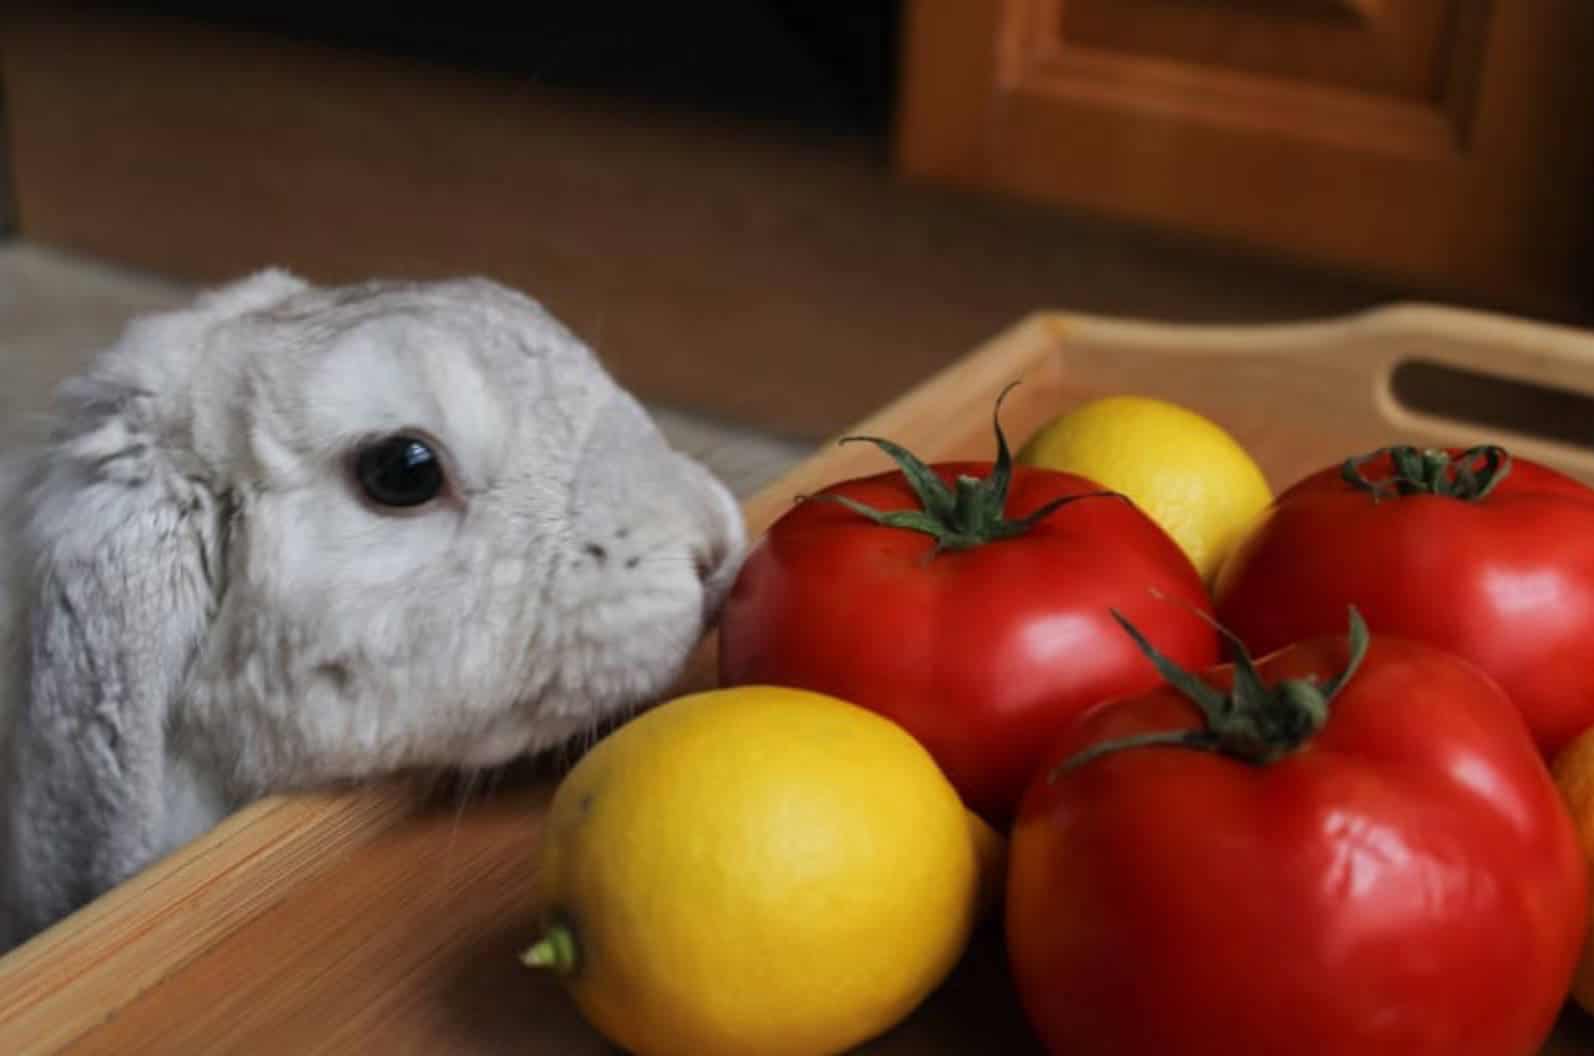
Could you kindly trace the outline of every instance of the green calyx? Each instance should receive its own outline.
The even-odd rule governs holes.
[[[1427,494],[1474,502],[1483,499],[1509,474],[1511,463],[1509,454],[1498,445],[1474,446],[1453,459],[1445,450],[1399,446],[1383,448],[1345,460],[1340,475],[1351,486],[1371,494],[1375,502],[1387,497]],[[1388,478],[1372,481],[1362,473],[1366,463],[1386,454],[1390,457],[1392,472]]]
[[[990,473],[982,478],[959,474],[949,487],[931,467],[903,447],[887,439],[871,436],[846,436],[839,443],[865,442],[874,444],[895,461],[921,505],[918,509],[880,511],[843,495],[828,493],[801,497],[805,501],[823,500],[834,502],[880,525],[921,532],[935,539],[934,552],[964,550],[1023,535],[1056,510],[1079,499],[1095,497],[1124,497],[1115,491],[1097,491],[1056,498],[1017,520],[1005,516],[1014,463],[999,421],[1000,405],[1016,382],[1006,387],[997,399],[993,422],[998,452]]]
[[[1225,693],[1191,674],[1160,653],[1115,609],[1113,615],[1171,685],[1195,704],[1202,715],[1202,725],[1194,729],[1151,733],[1098,743],[1071,756],[1048,775],[1049,781],[1107,754],[1140,747],[1177,747],[1220,754],[1252,765],[1265,766],[1297,750],[1315,736],[1328,720],[1332,698],[1358,669],[1368,646],[1368,630],[1356,608],[1349,608],[1348,660],[1345,669],[1329,680],[1288,679],[1271,686],[1264,684],[1244,645],[1223,627],[1216,628],[1233,645],[1236,657],[1233,688]]]
[[[580,959],[574,932],[568,924],[556,921],[548,926],[539,939],[520,954],[520,961],[528,967],[563,977],[572,975],[577,969]]]

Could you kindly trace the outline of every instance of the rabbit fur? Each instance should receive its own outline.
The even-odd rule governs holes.
[[[88,370],[59,389],[49,437],[0,465],[0,951],[21,942],[259,797],[416,769],[484,768],[560,744],[667,691],[722,602],[744,547],[742,516],[732,494],[702,466],[670,448],[640,405],[604,370],[591,351],[531,298],[483,278],[316,287],[283,270],[267,270],[206,293],[183,309],[136,319]],[[388,509],[364,494],[350,467],[361,446],[397,433],[422,437],[438,452],[447,477],[441,495],[419,508]]]

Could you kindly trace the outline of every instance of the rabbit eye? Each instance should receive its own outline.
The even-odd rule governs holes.
[[[407,508],[422,505],[437,497],[444,485],[444,472],[438,455],[425,441],[409,435],[393,435],[366,445],[357,452],[354,467],[356,477],[363,492],[371,501],[381,506]]]

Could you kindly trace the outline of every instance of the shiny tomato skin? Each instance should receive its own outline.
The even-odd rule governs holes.
[[[934,555],[932,537],[917,531],[881,526],[831,501],[802,501],[783,515],[748,554],[719,621],[719,655],[721,684],[774,683],[825,692],[893,718],[924,744],[971,808],[1000,828],[1008,822],[1025,785],[1051,740],[1076,714],[1108,697],[1153,687],[1161,677],[1110,617],[1113,606],[1156,635],[1166,652],[1180,662],[1203,667],[1218,659],[1217,635],[1196,613],[1211,613],[1209,595],[1189,559],[1156,524],[1124,498],[1096,496],[1069,502],[1019,537]],[[1046,469],[1014,467],[1007,516],[1017,519],[1058,497],[1102,490],[1085,478]],[[882,510],[915,508],[918,503],[899,472],[840,482],[826,489]],[[986,463],[946,463],[934,467],[943,480],[990,472]]]
[[[1347,604],[1356,604],[1373,634],[1390,633],[1425,641],[1472,660],[1496,679],[1522,710],[1543,754],[1550,756],[1594,722],[1594,524],[1594,490],[1546,467],[1516,457],[1501,484],[1477,503],[1433,495],[1374,498],[1342,481],[1336,467],[1314,473],[1281,494],[1261,523],[1226,562],[1213,589],[1220,620],[1258,654],[1342,627]],[[1390,464],[1386,456],[1365,467],[1370,477],[1386,476]]]
[[[1563,1003],[1586,925],[1587,875],[1570,821],[1517,710],[1493,682],[1466,661],[1419,643],[1375,636],[1360,670],[1334,699],[1328,723],[1308,745],[1265,767],[1182,748],[1142,748],[1104,755],[1050,782],[1039,776],[1027,792],[1011,837],[1006,913],[1009,959],[1025,1010],[1050,1052],[1072,1056],[1177,1052],[1183,1056],[1531,1056],[1548,1035]],[[1068,732],[1049,757],[1055,765],[1087,745],[1132,734],[1197,726],[1196,711],[1170,687],[1097,708]],[[1326,638],[1293,646],[1260,662],[1265,681],[1310,676],[1326,679],[1345,666],[1344,639]],[[1227,667],[1205,674],[1211,685],[1228,685]]]

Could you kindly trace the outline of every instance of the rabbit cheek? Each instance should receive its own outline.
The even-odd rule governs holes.
[[[460,514],[455,509],[439,508],[413,514],[385,515],[367,510],[341,493],[328,496],[313,488],[276,496],[277,510],[263,510],[257,524],[271,535],[262,538],[260,570],[280,578],[284,594],[304,596],[325,593],[347,604],[358,599],[360,589],[383,590],[444,572],[457,534]]]
[[[553,648],[559,664],[551,699],[544,704],[544,714],[600,720],[663,692],[678,675],[701,634],[702,589],[688,548],[677,539],[650,538],[649,531],[621,529],[602,542],[589,537],[562,573],[551,600],[558,610],[550,624],[562,629]]]
[[[597,720],[657,697],[675,682],[719,604],[742,539],[741,513],[730,493],[700,465],[671,451],[633,400],[618,397],[605,407],[600,424],[579,460],[572,500],[572,537],[551,599],[558,611],[552,624],[558,627],[559,694],[544,710],[559,715],[586,714]]]
[[[505,565],[491,565],[478,534],[455,510],[387,518],[362,510],[346,498],[328,499],[308,490],[261,496],[233,553],[232,585],[204,667],[194,708],[225,768],[240,775],[248,793],[360,777],[415,764],[447,763],[484,741],[483,756],[501,754],[532,739],[525,718],[508,719],[527,677],[521,649],[512,645],[525,582],[546,574],[524,557]]]
[[[170,758],[165,776],[164,814],[158,854],[164,854],[174,850],[207,831],[218,819],[230,813],[236,805],[227,795],[212,771],[200,765],[186,753],[177,750]]]

